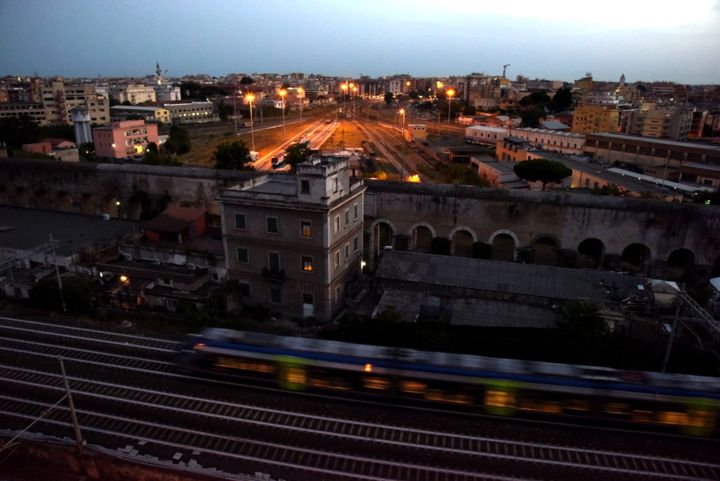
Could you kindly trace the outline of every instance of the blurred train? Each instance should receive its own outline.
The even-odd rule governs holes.
[[[695,435],[714,436],[720,432],[720,378],[617,370],[611,368],[516,360],[355,344],[306,338],[277,336],[262,333],[210,328],[199,334],[190,335],[180,351],[178,359],[182,368],[197,372],[216,373],[271,383],[286,389],[329,393],[334,392],[397,399],[415,402],[461,406],[491,414],[507,416],[551,417],[557,420],[574,420],[605,425],[636,423]]]

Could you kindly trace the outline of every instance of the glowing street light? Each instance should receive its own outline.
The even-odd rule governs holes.
[[[353,114],[352,115],[354,120],[355,116],[355,98],[358,88],[353,84],[351,84],[351,88],[352,94],[351,99],[352,97],[352,110]]]
[[[298,95],[300,99],[300,125],[302,129],[303,120],[302,116],[303,112],[304,96],[304,90],[301,86],[297,90]]]
[[[255,99],[254,94],[248,93],[245,97],[248,103],[250,112],[250,120],[251,136],[251,140],[252,150],[255,151],[254,134],[254,126],[253,113],[252,104]]]
[[[349,87],[347,81],[343,84],[342,83],[340,87],[343,93],[343,114],[345,114],[345,104],[346,94]]]
[[[405,137],[404,133],[405,115],[405,109],[401,108],[399,111],[401,122],[402,147],[401,164],[401,181],[403,181],[405,176],[404,175],[405,151]]]
[[[456,93],[454,89],[451,88],[447,90],[446,94],[448,98],[448,124],[450,124],[451,108],[452,97],[456,94],[454,93]]]
[[[285,97],[287,94],[287,90],[283,89],[282,88],[279,92],[282,102],[282,111],[283,133],[283,138],[287,137],[286,136],[285,125]]]

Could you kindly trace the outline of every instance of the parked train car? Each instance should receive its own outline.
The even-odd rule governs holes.
[[[634,423],[667,428],[697,435],[716,435],[720,429],[720,378],[616,370],[611,368],[570,365],[394,348],[221,329],[208,329],[197,335],[191,335],[178,355],[181,367],[197,372],[213,372],[274,384],[286,389],[358,394],[461,406],[497,415],[539,415],[565,419],[585,419],[615,424]]]

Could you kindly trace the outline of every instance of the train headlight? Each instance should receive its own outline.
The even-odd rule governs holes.
[[[368,363],[366,365],[365,363],[364,370],[366,372],[372,372],[373,368],[372,364]]]

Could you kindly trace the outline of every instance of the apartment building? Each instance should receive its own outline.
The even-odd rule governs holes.
[[[127,85],[117,86],[110,88],[110,95],[116,102],[121,103],[128,102],[134,105],[146,102],[156,102],[156,90],[151,86],[147,86],[140,84],[129,84]]]
[[[606,132],[613,133],[617,133],[620,122],[620,112],[617,107],[613,105],[585,104],[577,107],[574,112],[573,123],[571,131],[575,133],[602,133]]]
[[[156,124],[147,124],[142,120],[131,120],[127,121],[113,122],[110,126],[95,128],[92,132],[97,158],[112,158],[116,159],[127,158],[138,158],[143,156],[147,150],[147,146],[151,141],[158,145],[158,129]]]
[[[208,101],[206,102],[166,103],[161,106],[168,111],[172,123],[197,123],[204,122],[219,121],[219,116],[215,113],[213,102]]]
[[[107,96],[98,92],[94,85],[84,84],[66,84],[61,77],[56,77],[42,87],[42,101],[46,125],[72,125],[72,119],[71,110],[76,107],[86,107],[93,124],[105,125],[110,122],[109,101]]]
[[[683,140],[687,138],[693,121],[693,109],[677,107],[661,106],[654,104],[645,104],[639,109],[628,113],[628,119],[625,134],[634,135],[645,137],[664,138]]]
[[[347,157],[320,156],[298,166],[296,175],[272,174],[256,177],[222,192],[220,196],[226,263],[229,277],[239,283],[241,294],[249,305],[260,304],[281,315],[298,318],[314,318],[321,321],[329,321],[341,311],[360,272],[363,253],[363,204],[365,187],[361,181],[355,182],[350,178]]]
[[[48,125],[45,119],[45,111],[43,105],[39,103],[0,103],[0,119],[9,118],[13,118],[28,117],[39,126],[44,126]]]
[[[135,106],[117,105],[110,108],[112,121],[123,120],[130,116],[141,116],[146,122],[171,123],[170,112],[165,108],[153,106]]]

